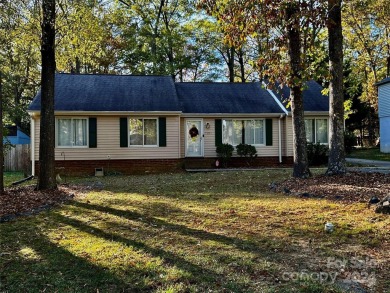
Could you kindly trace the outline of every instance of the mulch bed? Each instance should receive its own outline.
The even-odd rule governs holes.
[[[378,173],[349,172],[344,175],[329,176],[323,175],[314,176],[307,179],[302,179],[292,178],[285,181],[281,182],[276,185],[276,191],[283,192],[287,194],[296,195],[309,198],[324,198],[333,200],[344,201],[348,203],[357,202],[367,202],[374,196],[381,199],[390,194],[390,175],[386,174]]]
[[[69,187],[61,186],[58,189],[49,191],[39,191],[35,190],[35,186],[23,186],[21,187],[6,188],[5,193],[0,196],[0,222],[5,222],[13,219],[19,216],[35,214],[41,211],[60,204],[73,198],[75,193],[75,191]]]

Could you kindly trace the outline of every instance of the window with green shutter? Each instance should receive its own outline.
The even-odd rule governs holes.
[[[156,146],[163,147],[167,146],[166,121],[166,117],[152,118],[146,118],[120,117],[120,147],[139,146]]]

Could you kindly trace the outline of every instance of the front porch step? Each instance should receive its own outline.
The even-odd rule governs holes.
[[[185,169],[211,169],[215,168],[215,159],[205,158],[186,158],[185,161]]]

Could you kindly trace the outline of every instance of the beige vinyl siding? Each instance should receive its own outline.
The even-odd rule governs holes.
[[[63,147],[55,149],[55,154],[56,160],[63,160],[65,155],[65,160],[107,160],[109,155],[110,160],[125,159],[170,159],[179,158],[179,126],[180,120],[179,116],[166,117],[167,147],[148,147],[134,146],[120,148],[120,139],[119,116],[93,116],[97,118],[97,148],[71,148]],[[35,160],[38,160],[39,154],[39,131],[40,123],[39,118],[35,120]],[[147,118],[153,116],[137,116]]]
[[[208,129],[204,128],[204,153],[205,157],[215,157],[217,156],[215,142],[215,119],[218,119],[216,118],[208,118],[203,120],[206,126],[206,122],[210,124],[210,128]]]
[[[256,118],[238,117],[231,118],[227,117],[215,117],[209,118],[203,118],[204,136],[204,157],[216,157],[215,134],[215,119],[235,119],[239,120],[252,119],[265,119],[267,118],[259,117]],[[264,157],[269,156],[278,156],[279,154],[278,149],[279,145],[278,124],[278,118],[273,118],[272,124],[273,128],[273,141],[272,146],[256,146],[257,152],[259,157],[262,156]],[[186,119],[192,119],[190,118],[181,118],[181,153],[183,158],[185,155],[185,136],[187,135],[185,132],[185,123]],[[205,126],[208,122],[210,124],[210,128],[206,130]],[[198,117],[193,119],[199,119]]]
[[[292,157],[293,155],[293,134],[292,117],[287,115],[285,123],[286,124],[285,128],[285,132],[283,135],[285,138],[285,156]]]
[[[293,156],[293,133],[292,118],[293,117],[289,116],[286,118],[286,122],[285,133],[282,133],[286,140],[285,147],[286,145],[286,155],[289,156]],[[329,116],[327,115],[319,116],[321,115],[312,115],[314,116],[309,115],[305,115],[305,119],[328,119],[328,137],[329,135]]]

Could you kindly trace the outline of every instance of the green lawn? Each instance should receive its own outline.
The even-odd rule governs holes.
[[[356,158],[372,160],[377,160],[390,161],[390,154],[381,153],[379,148],[361,148],[357,149],[354,149],[351,154],[346,155],[352,158]]]
[[[12,183],[20,180],[24,178],[24,176],[22,172],[5,172],[4,175],[4,186],[11,186]],[[31,185],[31,182],[30,183]]]
[[[388,216],[376,214],[364,204],[343,204],[324,200],[304,199],[269,192],[268,183],[289,177],[291,170],[262,171],[248,172],[201,173],[76,179],[78,183],[90,185],[99,180],[105,185],[102,191],[91,191],[69,203],[53,210],[0,225],[0,291],[11,292],[342,292],[334,287],[329,278],[320,283],[318,276],[337,276],[338,280],[352,275],[360,277],[376,292],[389,292],[390,284],[388,279],[389,265],[388,261],[390,220]],[[327,220],[335,223],[335,232],[331,234],[324,233],[324,224]]]

